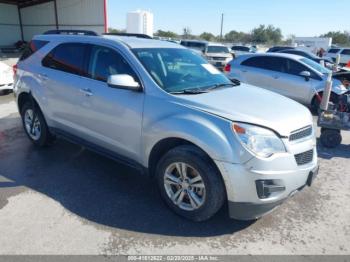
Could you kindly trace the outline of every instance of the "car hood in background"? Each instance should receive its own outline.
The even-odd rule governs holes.
[[[312,124],[312,117],[310,111],[302,105],[292,100],[272,92],[248,85],[244,84],[230,88],[219,89],[206,93],[191,95],[180,95],[181,102],[187,106],[219,116],[233,121],[249,123],[266,127],[272,129],[283,136],[289,136],[291,132]]]
[[[230,53],[206,53],[206,56],[209,57],[221,57],[232,58],[232,54]]]

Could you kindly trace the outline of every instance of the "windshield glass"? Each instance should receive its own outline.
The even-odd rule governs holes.
[[[208,46],[207,49],[207,53],[229,53],[229,49],[227,47],[223,46]]]
[[[303,58],[299,60],[301,61],[314,69],[323,74],[327,74],[331,71],[326,68],[315,62],[314,61],[307,58]]]
[[[180,92],[186,90],[191,90],[195,89],[200,90],[205,90],[213,86],[218,85],[232,84],[232,82],[224,75],[195,52],[189,49],[171,48],[147,48],[143,49],[133,49],[133,51],[139,60],[158,85],[167,92]]]

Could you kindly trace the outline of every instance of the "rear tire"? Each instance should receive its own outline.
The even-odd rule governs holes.
[[[156,178],[161,196],[168,206],[177,214],[193,221],[203,221],[208,219],[217,213],[224,203],[226,198],[226,193],[224,184],[222,180],[221,175],[212,161],[204,152],[194,146],[188,145],[184,145],[172,149],[165,154],[158,163],[156,170]]]
[[[334,148],[340,145],[342,141],[342,138],[340,130],[332,129],[322,129],[321,132],[320,140],[323,146],[329,148]]]
[[[47,125],[43,115],[41,111],[37,106],[30,102],[26,102],[22,107],[21,114],[22,122],[24,130],[28,137],[34,145],[41,147],[49,145],[53,141],[53,137],[50,133]]]

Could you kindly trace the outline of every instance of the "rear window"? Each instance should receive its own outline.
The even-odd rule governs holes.
[[[79,75],[86,75],[84,68],[84,63],[86,48],[86,44],[76,43],[65,43],[57,46],[43,59],[42,64],[44,66],[53,69]]]
[[[19,59],[19,61],[22,61],[28,58],[33,54],[44,46],[48,43],[50,42],[46,41],[38,40],[33,40],[28,43],[28,44],[25,48],[23,53],[22,54]]]
[[[350,55],[350,49],[344,49],[341,53],[341,54],[346,55]]]
[[[330,53],[337,53],[341,50],[340,49],[336,49],[335,48],[331,49],[327,52]]]
[[[230,49],[236,51],[242,51],[249,52],[250,50],[250,48],[249,47],[239,46],[234,46]]]
[[[253,57],[246,60],[241,63],[241,65],[269,70],[274,71],[281,72],[285,72],[286,65],[286,61],[284,58],[274,57],[260,56],[262,57]]]

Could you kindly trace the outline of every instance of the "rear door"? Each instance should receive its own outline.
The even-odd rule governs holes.
[[[82,82],[82,76],[86,75],[84,68],[84,61],[86,57],[86,45],[81,43],[63,43],[54,48],[42,61],[42,65],[45,69],[39,76],[40,81],[42,81],[45,88],[48,108],[51,115],[52,125],[57,128],[73,134],[79,136],[82,134],[82,130],[77,121],[81,116],[80,103],[81,105],[83,96],[82,92],[85,87]]]
[[[285,95],[285,90],[280,85],[280,81],[279,81],[286,66],[283,60],[278,57],[268,56],[256,56],[249,58],[241,63],[241,73],[243,81],[250,84],[275,92]]]

